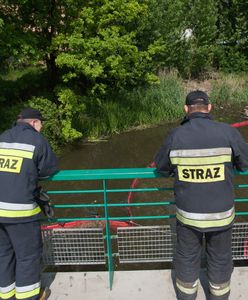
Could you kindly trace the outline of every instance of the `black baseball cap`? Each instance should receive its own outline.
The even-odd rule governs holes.
[[[188,105],[202,104],[207,105],[209,104],[209,100],[208,95],[204,92],[200,90],[196,90],[189,93],[186,97],[186,99],[185,104]]]
[[[45,118],[44,118],[39,110],[32,108],[26,108],[24,109],[18,114],[17,119],[37,119],[41,121],[45,121]]]

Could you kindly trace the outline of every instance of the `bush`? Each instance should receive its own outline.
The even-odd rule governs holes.
[[[58,151],[60,147],[64,144],[71,142],[81,137],[82,133],[73,128],[73,119],[78,116],[78,114],[83,112],[84,108],[84,105],[80,104],[79,98],[71,91],[66,89],[64,90],[58,90],[58,101],[59,102],[55,103],[48,99],[44,98],[33,98],[27,102],[27,106],[30,106],[34,108],[39,109],[47,120],[44,123],[43,133],[48,139],[52,146],[54,150]]]

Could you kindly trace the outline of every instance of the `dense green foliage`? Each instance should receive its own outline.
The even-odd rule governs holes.
[[[239,0],[166,0],[53,0],[49,1],[39,0],[0,0],[0,65],[1,69],[0,86],[0,105],[1,130],[9,126],[20,108],[29,105],[39,108],[49,119],[45,127],[45,133],[56,147],[81,137],[95,137],[122,131],[134,126],[153,124],[179,117],[181,113],[178,103],[183,100],[184,92],[181,78],[200,78],[214,71],[227,72],[248,72],[248,4]],[[214,86],[213,97],[218,103],[236,98],[247,100],[247,90],[242,86],[237,97],[233,97],[237,91],[231,91],[225,82],[221,87],[219,82]],[[177,75],[167,70],[178,70]]]

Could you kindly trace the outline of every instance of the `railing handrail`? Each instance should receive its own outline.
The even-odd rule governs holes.
[[[90,180],[100,180],[107,179],[105,180],[114,179],[119,179],[150,178],[158,178],[163,176],[158,172],[156,168],[117,168],[113,169],[101,169],[67,170],[61,170],[52,176],[45,180],[57,181]],[[248,175],[248,171],[244,172],[235,171],[235,174],[242,175]]]

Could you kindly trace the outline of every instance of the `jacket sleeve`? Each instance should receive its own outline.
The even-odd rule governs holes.
[[[38,171],[38,175],[40,178],[45,177],[51,176],[52,175],[58,170],[57,167],[58,163],[56,155],[55,155],[50,146],[48,142],[44,137],[42,143],[40,146],[40,148],[38,152],[38,163],[37,167]]]
[[[156,165],[157,170],[162,176],[167,177],[174,175],[174,171],[170,161],[169,155],[170,153],[172,141],[172,134],[169,134],[165,140],[164,143],[156,155],[154,160]]]
[[[234,132],[234,137],[232,140],[233,159],[234,165],[238,171],[239,171],[243,172],[248,170],[248,144],[246,143],[241,135],[238,130],[233,128]]]

